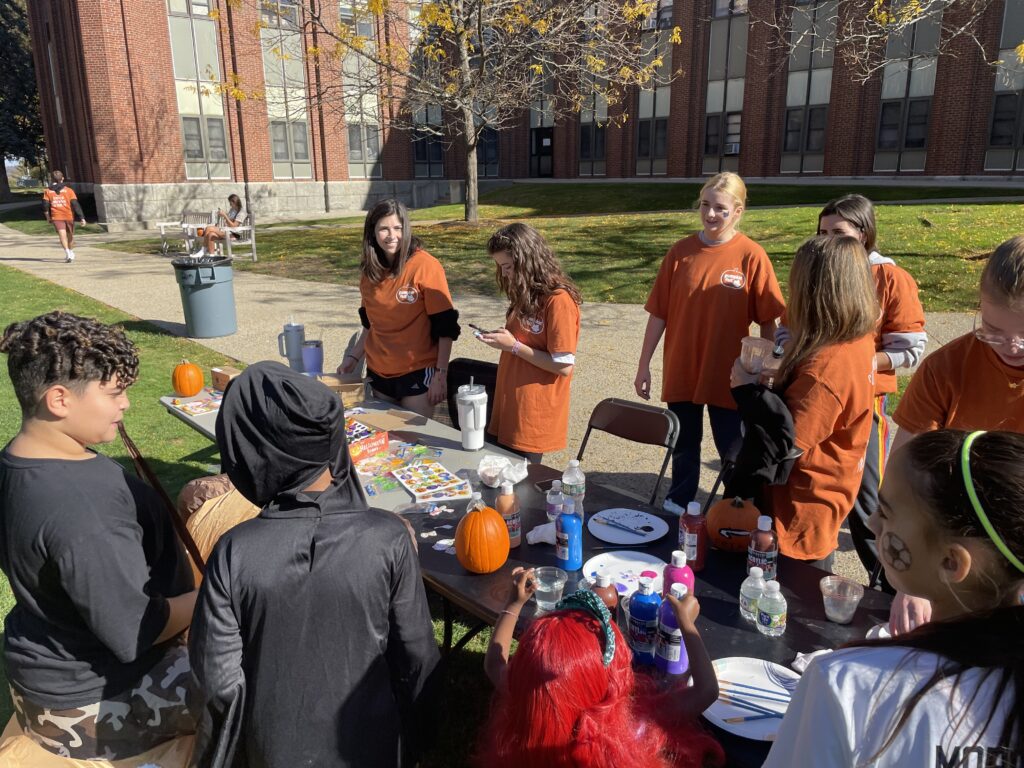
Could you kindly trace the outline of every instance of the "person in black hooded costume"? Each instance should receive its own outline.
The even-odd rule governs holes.
[[[392,513],[367,509],[346,449],[341,399],[323,385],[276,362],[260,362],[246,369],[226,390],[215,431],[224,469],[241,494],[262,509],[259,516],[226,532],[210,555],[190,635],[190,658],[203,705],[192,764],[205,767],[388,766],[413,765],[417,725],[428,685],[439,659],[414,545],[401,519]]]

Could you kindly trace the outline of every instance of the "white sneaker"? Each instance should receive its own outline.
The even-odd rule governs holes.
[[[191,254],[191,258],[198,259],[203,257],[207,254],[204,246],[195,252]]]
[[[74,251],[69,249],[64,253],[66,253],[65,262],[70,263],[74,261],[75,257]]]
[[[676,516],[680,516],[684,515],[686,511],[685,508],[679,505],[670,499],[666,498],[663,504],[663,510]]]

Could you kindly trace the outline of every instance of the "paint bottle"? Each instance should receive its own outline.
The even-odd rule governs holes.
[[[682,634],[670,601],[666,600],[659,606],[658,619],[658,631],[655,658],[655,666],[667,676],[676,676],[684,674],[688,669],[688,656],[682,640]],[[680,583],[672,585],[671,595],[680,600],[687,594],[685,586]]]
[[[772,526],[772,520],[770,516],[760,515],[757,522],[757,529],[751,533],[750,542],[748,546],[747,569],[748,576],[752,567],[761,567],[766,582],[776,578],[779,549],[777,535]]]
[[[562,512],[556,520],[556,557],[559,567],[567,571],[579,570],[583,564],[582,549],[582,520],[575,513],[571,498],[567,498]]]
[[[510,540],[510,548],[515,548],[521,545],[521,519],[518,502],[514,494],[512,483],[502,483],[500,493],[496,499],[495,506],[496,510],[503,518],[507,526]]]
[[[564,501],[564,497],[562,491],[562,482],[559,480],[554,480],[550,489],[546,495],[546,514],[549,521],[554,522],[561,513]]]
[[[609,575],[603,574],[597,577],[596,581],[591,587],[591,591],[599,596],[614,617],[619,598],[618,592]]]
[[[681,550],[672,551],[670,563],[665,566],[663,573],[663,596],[668,594],[673,584],[681,584],[685,586],[688,594],[693,592],[695,587],[695,577],[693,571],[687,564],[687,554]]]
[[[629,643],[634,655],[634,663],[641,665],[653,665],[658,622],[658,610],[662,600],[653,589],[653,580],[648,577],[641,577],[638,588],[629,599]]]
[[[708,537],[705,518],[701,513],[701,508],[699,502],[693,501],[687,505],[686,514],[680,517],[679,524],[679,536],[680,548],[685,551],[691,570],[695,572],[702,570],[705,563],[708,541]]]

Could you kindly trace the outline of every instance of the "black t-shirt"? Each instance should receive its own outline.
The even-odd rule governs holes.
[[[154,646],[169,617],[166,597],[179,595],[193,588],[192,574],[170,520],[153,488],[125,473],[117,463],[99,454],[88,460],[28,459],[12,456],[6,448],[0,454],[0,567],[9,581],[17,603],[6,618],[4,657],[9,682],[23,695],[40,706],[64,709],[85,705],[120,692],[140,679],[165,651],[167,645]]]

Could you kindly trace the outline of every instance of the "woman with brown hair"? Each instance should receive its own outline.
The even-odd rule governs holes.
[[[793,416],[796,446],[803,451],[785,485],[768,488],[767,508],[776,520],[781,554],[830,570],[841,524],[849,512],[858,491],[869,432],[874,391],[874,332],[880,309],[864,246],[853,237],[817,237],[806,242],[798,249],[791,271],[787,317],[791,335],[775,386]],[[757,382],[758,376],[747,373],[737,359],[732,372],[733,387]]]
[[[497,284],[510,300],[505,327],[491,332],[476,334],[481,341],[501,351],[493,410],[488,431],[497,437],[500,444],[523,454],[532,462],[539,462],[543,454],[563,449],[567,443],[570,387],[580,329],[580,293],[541,234],[527,224],[515,223],[501,228],[489,240],[487,250],[495,261]]]

